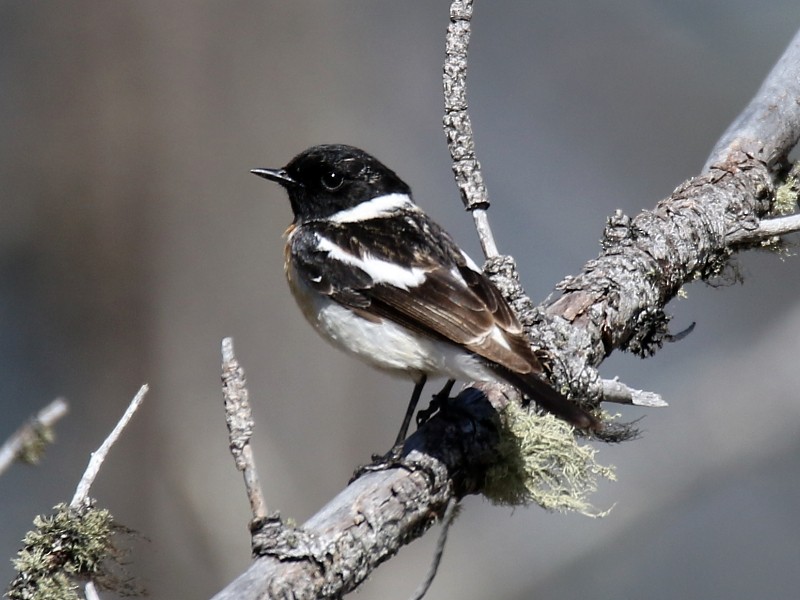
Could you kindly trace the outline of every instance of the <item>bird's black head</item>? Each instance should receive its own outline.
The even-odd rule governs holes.
[[[282,169],[252,169],[252,173],[278,183],[287,189],[296,221],[302,222],[317,219],[324,219],[344,209],[350,208],[376,197],[394,193],[410,194],[410,188],[391,170],[369,154],[355,147],[344,145],[319,145],[310,148],[297,155]]]

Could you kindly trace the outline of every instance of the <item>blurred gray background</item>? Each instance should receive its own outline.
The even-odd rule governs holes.
[[[402,415],[411,384],[390,379],[328,348],[303,321],[282,278],[282,233],[292,218],[282,191],[247,173],[254,166],[280,166],[308,145],[327,142],[353,143],[380,157],[413,186],[417,201],[478,258],[476,236],[456,194],[441,128],[440,76],[448,1],[141,1],[42,3],[0,0],[0,438],[5,439],[27,416],[59,394],[68,397],[73,411],[58,427],[58,441],[39,468],[15,466],[0,482],[0,582],[12,578],[10,560],[34,515],[70,498],[88,459],[143,381],[153,390],[103,469],[92,494],[144,537],[133,544],[129,567],[155,598],[203,598],[215,592],[249,564],[248,505],[227,448],[219,388],[219,341],[231,334],[248,375],[258,426],[255,447],[270,506],[301,522],[343,487],[354,466],[389,446]],[[696,285],[670,306],[675,331],[697,322],[696,332],[647,361],[620,354],[604,363],[603,375],[664,394],[669,409],[623,411],[628,419],[646,415],[642,440],[601,449],[600,461],[617,466],[618,483],[604,485],[593,501],[613,513],[601,520],[492,506],[480,498],[467,498],[429,598],[791,598],[800,584],[800,419],[798,351],[800,344],[800,259],[750,253],[739,260],[746,284],[719,289]],[[650,206],[700,169],[713,143],[749,98],[800,24],[797,1],[483,1],[476,6],[470,62],[469,101],[501,251],[516,255],[527,290],[537,300],[596,254],[605,218],[618,208],[631,215]],[[406,598],[424,575],[432,553],[435,531],[380,568],[359,593],[362,599]]]

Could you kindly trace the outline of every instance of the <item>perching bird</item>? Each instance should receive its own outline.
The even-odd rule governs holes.
[[[496,287],[445,231],[412,201],[410,187],[380,161],[361,150],[347,145],[318,145],[303,151],[281,169],[258,168],[250,172],[280,184],[287,190],[295,219],[286,232],[285,269],[290,288],[305,317],[324,338],[343,350],[380,369],[411,378],[417,384],[397,444],[401,443],[427,376],[443,376],[450,380],[503,381],[513,385],[547,411],[581,429],[600,429],[599,420],[560,394],[543,379],[544,370],[526,338],[520,323]]]

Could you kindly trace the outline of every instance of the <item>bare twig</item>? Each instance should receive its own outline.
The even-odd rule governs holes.
[[[85,596],[86,600],[100,600],[100,597],[97,591],[96,587],[92,581],[89,581],[85,586],[84,591],[85,589]]]
[[[92,455],[86,470],[78,485],[74,496],[70,503],[70,508],[77,509],[81,508],[87,500],[90,489],[110,449],[119,437],[140,405],[150,387],[146,384],[140,388],[123,415],[112,431],[97,450]]]
[[[461,196],[467,210],[471,211],[485,258],[497,257],[498,251],[488,219],[489,199],[475,151],[472,126],[467,110],[466,89],[467,55],[471,31],[472,0],[455,0],[450,7],[450,24],[448,28],[446,40],[446,57],[443,69],[443,80],[445,113],[443,121],[448,147],[453,162],[452,167]]]
[[[752,229],[747,229],[743,228],[733,232],[727,236],[727,241],[732,244],[740,244],[755,243],[766,240],[773,237],[794,233],[800,231],[800,214],[794,214],[789,216],[759,221],[757,225]]]
[[[652,392],[631,388],[617,379],[610,380],[602,380],[603,392],[603,401],[609,402],[649,407],[666,407],[668,405],[659,394]]]
[[[451,500],[448,504],[445,514],[442,520],[441,531],[437,543],[431,565],[425,579],[415,591],[409,600],[421,600],[425,595],[429,589],[437,573],[443,554],[450,528],[458,514],[460,505],[457,500]]]
[[[37,462],[43,451],[46,444],[50,442],[52,428],[56,422],[65,416],[68,411],[68,404],[64,399],[59,398],[54,400],[42,409],[33,417],[19,428],[3,445],[0,449],[0,474],[6,471],[13,462],[19,460],[31,463]]]
[[[222,344],[222,385],[226,420],[229,432],[229,445],[237,469],[243,473],[246,489],[254,520],[266,517],[268,513],[266,502],[262,490],[250,442],[253,433],[254,425],[243,369],[239,364],[234,354],[232,338],[224,338]]]

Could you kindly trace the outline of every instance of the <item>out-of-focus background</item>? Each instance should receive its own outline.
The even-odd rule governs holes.
[[[254,444],[270,505],[301,523],[344,486],[354,466],[390,445],[411,386],[374,372],[320,342],[292,304],[282,273],[282,233],[292,218],[283,191],[247,173],[254,166],[280,166],[309,144],[351,142],[380,157],[413,186],[417,200],[478,258],[475,234],[457,196],[441,131],[440,75],[448,1],[121,1],[101,3],[78,0],[67,3],[0,2],[0,440],[52,397],[67,396],[73,411],[58,427],[58,441],[39,468],[16,466],[0,480],[0,581],[11,579],[10,560],[34,515],[70,498],[88,459],[143,381],[153,390],[102,470],[92,495],[143,538],[133,544],[129,567],[154,598],[203,598],[215,592],[249,564],[248,505],[227,449],[219,387],[220,340],[232,335],[248,375],[258,426]],[[696,332],[647,361],[620,354],[606,362],[602,373],[663,394],[669,409],[623,411],[630,420],[644,415],[642,440],[601,448],[600,461],[616,465],[619,482],[603,486],[593,501],[613,512],[603,520],[494,506],[470,497],[453,531],[431,598],[790,598],[800,584],[800,369],[800,261],[763,253],[740,257],[745,284],[715,289],[696,284],[670,306],[676,331],[696,321]],[[676,2],[613,0],[591,3],[563,0],[556,2],[477,2],[470,59],[469,101],[501,251],[516,255],[529,294],[539,300],[596,253],[605,218],[617,208],[631,215],[650,206],[700,169],[713,143],[747,101],[800,24],[796,0]],[[360,592],[361,599],[407,598],[428,569],[435,532],[380,568]]]

